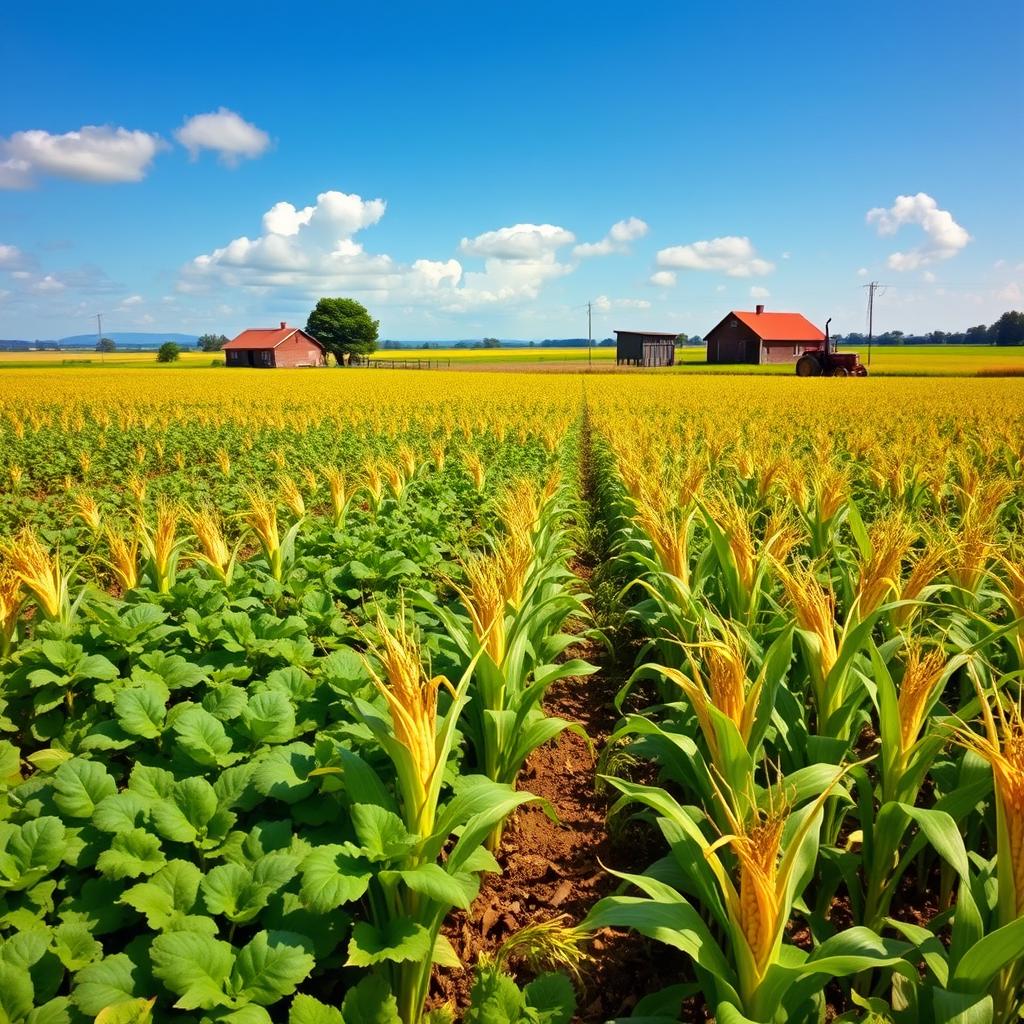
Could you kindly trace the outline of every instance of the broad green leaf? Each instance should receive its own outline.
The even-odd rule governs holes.
[[[91,818],[97,804],[103,799],[116,793],[116,784],[103,766],[95,761],[75,758],[60,765],[54,775],[54,802],[64,815],[74,818]]]
[[[287,696],[281,692],[272,691],[255,694],[248,702],[241,715],[243,727],[254,742],[268,744],[289,742],[292,738],[295,731],[295,711]]]
[[[263,908],[273,890],[270,886],[262,886],[254,882],[251,871],[236,863],[227,863],[213,868],[202,881],[201,886],[204,900],[208,913],[224,915],[233,923],[246,923],[254,919]]]
[[[54,932],[54,941],[53,950],[68,971],[77,971],[102,957],[103,951],[101,944],[93,938],[90,929],[83,923],[76,921],[69,921],[58,925]]]
[[[31,1011],[34,1001],[34,992],[31,977],[26,973],[10,964],[0,961],[0,1020],[14,1022],[22,1020]]]
[[[429,958],[432,952],[432,944],[430,934],[424,926],[409,918],[399,917],[388,919],[380,929],[365,921],[355,922],[352,932],[346,966],[368,967],[381,962],[402,962]]]
[[[100,1011],[96,1016],[94,1024],[148,1024],[152,1019],[152,1011],[157,997],[126,1000],[107,1007]]]
[[[148,739],[155,739],[162,733],[166,713],[165,700],[161,695],[148,688],[135,688],[119,692],[115,697],[114,708],[118,723],[126,733]]]
[[[458,877],[453,876],[438,864],[429,862],[411,869],[388,871],[382,871],[379,876],[383,884],[393,884],[401,880],[411,891],[417,892],[445,908],[458,907],[462,909],[468,909],[476,895],[479,888],[474,877],[465,875]]]
[[[289,1011],[288,1024],[345,1024],[340,1010],[326,1005],[313,997],[300,993],[294,997]]]
[[[139,826],[144,821],[150,806],[150,802],[130,789],[126,790],[104,798],[98,803],[92,817],[92,824],[101,831],[115,833],[132,829]]]
[[[193,777],[175,783],[170,799],[154,803],[151,812],[154,828],[165,838],[179,842],[192,843],[204,832],[217,810],[217,797],[212,785],[203,778]]]
[[[346,1024],[402,1024],[397,1008],[397,1002],[389,987],[385,978],[379,974],[372,974],[362,979],[356,986],[347,991],[342,1004],[342,1016]]]
[[[362,897],[368,888],[373,873],[365,862],[350,855],[343,846],[331,844],[314,848],[302,863],[301,870],[302,879],[301,892],[303,901],[310,909],[323,914]]]
[[[226,766],[237,760],[240,755],[232,753],[232,745],[222,723],[202,707],[191,707],[175,719],[173,728],[178,738],[178,746],[198,764],[209,767]]]
[[[69,1001],[66,997],[60,996],[49,1000],[31,1011],[25,1019],[25,1024],[70,1024],[71,1016],[69,1009]]]
[[[387,809],[374,804],[355,803],[350,810],[351,819],[359,845],[359,853],[372,862],[392,860],[402,857],[414,847],[417,841],[416,837],[410,835],[400,817]]]
[[[151,957],[154,975],[165,983],[170,990],[179,996],[175,1007],[181,1009],[210,1009],[231,1004],[224,991],[235,961],[234,953],[230,944],[196,932],[174,932],[156,936],[151,947]]]
[[[103,874],[115,879],[119,879],[153,874],[164,865],[165,859],[158,838],[140,828],[134,828],[127,832],[117,834],[112,841],[110,848],[101,853],[97,861],[97,867]]]
[[[250,1001],[265,1006],[271,1005],[281,998],[293,993],[297,985],[309,975],[315,964],[314,958],[303,948],[307,941],[288,933],[260,931],[237,955],[231,981],[233,990]]]
[[[117,953],[82,969],[75,976],[71,1000],[83,1013],[95,1016],[108,1006],[134,998],[139,994],[137,980],[141,970],[126,953]]]
[[[146,916],[149,927],[155,930],[164,930],[175,919],[177,914],[189,914],[195,903],[202,875],[198,867],[189,862],[181,860],[171,860],[145,882],[131,887],[123,893],[120,900]]]

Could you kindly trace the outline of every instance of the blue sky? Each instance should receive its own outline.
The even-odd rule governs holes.
[[[107,330],[222,332],[304,318],[319,295],[353,294],[381,319],[381,336],[398,338],[557,337],[586,333],[585,302],[594,301],[596,336],[622,326],[705,333],[729,308],[795,309],[844,333],[865,328],[864,284],[873,278],[890,286],[877,303],[876,328],[959,329],[1024,306],[1024,205],[1022,201],[1024,8],[1017,2],[943,3],[559,3],[397,5],[180,3],[176,5],[23,3],[7,8],[0,46],[0,337],[52,337],[87,332],[100,310]]]

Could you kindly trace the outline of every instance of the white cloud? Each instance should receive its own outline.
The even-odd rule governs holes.
[[[956,223],[950,211],[939,209],[935,199],[921,191],[913,196],[899,195],[891,208],[874,208],[867,212],[867,223],[876,225],[879,236],[895,235],[903,225],[917,225],[925,232],[926,242],[917,248],[901,252],[894,252],[887,258],[887,266],[894,271],[912,270],[934,262],[951,258],[972,240],[966,229]]]
[[[599,295],[592,303],[594,309],[600,313],[607,313],[614,309],[648,309],[652,306],[648,300],[627,298],[615,299],[611,299],[605,295]]]
[[[24,259],[23,255],[20,249],[14,245],[0,244],[0,268],[5,269],[16,269],[22,266]]]
[[[578,258],[607,255],[613,253],[628,252],[630,243],[646,235],[649,229],[648,224],[640,218],[631,217],[625,220],[621,220],[612,225],[605,237],[596,243],[582,243],[574,247],[573,254]]]
[[[431,304],[446,312],[461,312],[475,307],[535,298],[544,282],[571,272],[573,267],[558,260],[558,250],[575,240],[571,232],[554,225],[517,224],[461,240],[461,250],[469,256],[483,258],[483,269],[466,271],[457,259],[436,260],[421,258],[404,265],[388,255],[368,253],[354,235],[378,222],[386,211],[386,201],[333,191],[320,194],[314,205],[298,208],[286,201],[275,204],[262,218],[263,233],[255,238],[242,236],[193,260],[181,271],[178,292],[193,293],[214,286],[244,288],[253,291],[277,290],[287,296],[304,299],[325,294],[347,292],[381,303]]]
[[[936,275],[932,272],[926,271],[922,273],[922,280],[927,283],[934,283],[936,280]]]
[[[467,255],[504,260],[528,260],[544,258],[559,248],[575,241],[575,236],[564,228],[549,224],[539,225],[524,223],[483,233],[473,238],[463,238],[460,244],[461,251]]]
[[[869,272],[867,268],[862,267],[857,270],[857,275],[861,277],[866,277]]]
[[[657,271],[651,275],[650,282],[656,286],[665,287],[670,287],[676,284],[677,277],[676,273],[672,271],[663,270]]]
[[[38,175],[48,175],[95,183],[134,182],[144,179],[154,157],[165,145],[158,135],[113,126],[85,126],[79,130],[57,135],[41,130],[20,131],[0,140],[0,188],[22,188],[30,186]]]
[[[755,248],[747,237],[727,236],[718,238],[665,248],[657,253],[657,266],[665,268],[721,272],[733,277],[764,276],[775,269],[772,263],[757,256]]]
[[[791,258],[791,254],[788,250],[781,253],[781,257],[783,260],[787,260]]]
[[[768,289],[757,286],[752,286],[749,293],[751,298],[758,299],[764,299],[769,297],[771,293]]]
[[[271,141],[268,134],[229,109],[221,107],[215,112],[200,114],[188,118],[175,133],[175,138],[188,149],[192,159],[197,159],[201,150],[208,149],[217,152],[222,163],[235,167],[241,159],[258,157],[268,149]]]
[[[1001,301],[1008,302],[1019,302],[1024,298],[1024,294],[1019,286],[1015,283],[1011,283],[996,292],[996,298]]]

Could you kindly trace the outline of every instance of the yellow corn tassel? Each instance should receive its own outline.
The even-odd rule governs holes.
[[[138,586],[139,578],[138,556],[139,552],[139,541],[137,533],[133,533],[129,538],[108,529],[106,536],[107,542],[111,557],[110,566],[123,592],[134,589]]]
[[[1005,710],[997,693],[991,700],[979,689],[979,696],[982,702],[982,722],[985,733],[980,735],[963,726],[955,730],[956,742],[980,755],[992,768],[996,790],[998,843],[997,864],[999,892],[1000,924],[1005,925],[1024,915],[1024,719],[1019,701]]]
[[[222,581],[226,581],[232,557],[218,513],[212,507],[205,507],[199,510],[188,510],[187,517],[190,525],[200,544],[201,550],[197,557],[208,564]]]
[[[382,613],[378,613],[375,626],[380,641],[369,645],[370,651],[381,664],[384,678],[380,677],[367,659],[363,658],[375,687],[387,703],[396,739],[410,753],[414,768],[415,793],[410,795],[413,806],[406,808],[408,825],[411,831],[426,837],[433,829],[433,809],[426,801],[427,794],[436,775],[445,768],[438,755],[436,739],[438,690],[441,685],[451,688],[445,676],[428,677],[424,669],[419,649],[404,625],[404,609],[400,616],[397,630],[392,631]]]
[[[60,619],[67,597],[65,581],[62,574],[59,553],[49,554],[30,527],[24,527],[13,541],[0,547],[0,553],[5,556],[15,577],[34,598],[46,618],[53,620]]]

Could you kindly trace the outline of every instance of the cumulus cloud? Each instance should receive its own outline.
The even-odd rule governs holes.
[[[756,286],[751,287],[749,294],[751,298],[758,299],[764,299],[770,297],[770,291],[764,287]]]
[[[652,306],[649,300],[628,298],[612,299],[605,295],[599,295],[592,303],[594,309],[600,313],[606,313],[616,309],[648,309]]]
[[[33,184],[38,176],[47,175],[94,183],[136,182],[144,178],[156,154],[166,145],[158,135],[141,131],[109,126],[85,126],[79,130],[57,135],[41,130],[20,131],[0,140],[0,188],[25,188]]]
[[[221,106],[216,112],[200,114],[189,117],[175,133],[175,138],[188,149],[192,160],[197,159],[201,150],[206,149],[216,152],[223,163],[229,166],[236,166],[241,159],[259,157],[269,148],[271,140],[268,134],[251,123],[244,120],[239,114]]]
[[[461,251],[467,255],[504,260],[530,260],[542,258],[575,241],[573,233],[564,228],[549,224],[540,225],[524,223],[489,231],[472,238],[463,238],[460,244]]]
[[[677,280],[677,276],[675,272],[666,270],[657,271],[651,275],[650,282],[656,286],[665,287],[670,287],[675,285]]]
[[[607,255],[613,253],[619,253],[628,252],[630,243],[646,235],[649,229],[648,224],[641,219],[633,217],[614,223],[603,239],[594,243],[582,243],[574,247],[573,254],[578,258]]]
[[[953,257],[972,240],[968,232],[956,222],[949,211],[940,209],[935,199],[921,191],[915,195],[899,195],[889,209],[878,207],[867,211],[867,223],[875,225],[879,236],[894,236],[904,225],[916,225],[922,229],[926,237],[925,243],[916,248],[891,254],[887,260],[887,267],[896,271],[910,270]]]
[[[774,271],[774,264],[757,256],[756,251],[748,237],[725,236],[666,248],[659,251],[656,258],[657,265],[662,268],[720,272],[732,277],[764,276]]]
[[[333,191],[321,193],[313,204],[299,207],[288,201],[277,202],[261,216],[262,232],[254,237],[243,235],[192,260],[180,271],[177,292],[192,293],[214,289],[239,288],[258,293],[275,292],[279,301],[302,300],[326,294],[350,293],[372,302],[431,308],[444,313],[460,313],[489,306],[534,300],[546,283],[572,272],[577,264],[561,258],[564,249],[576,242],[573,232],[554,224],[518,223],[461,239],[458,248],[464,260],[419,258],[406,263],[365,250],[359,233],[377,223],[386,214],[386,201]],[[617,239],[635,235],[638,227],[623,221]]]
[[[18,269],[24,264],[24,256],[20,249],[14,245],[4,244],[0,244],[0,268],[5,269]]]

